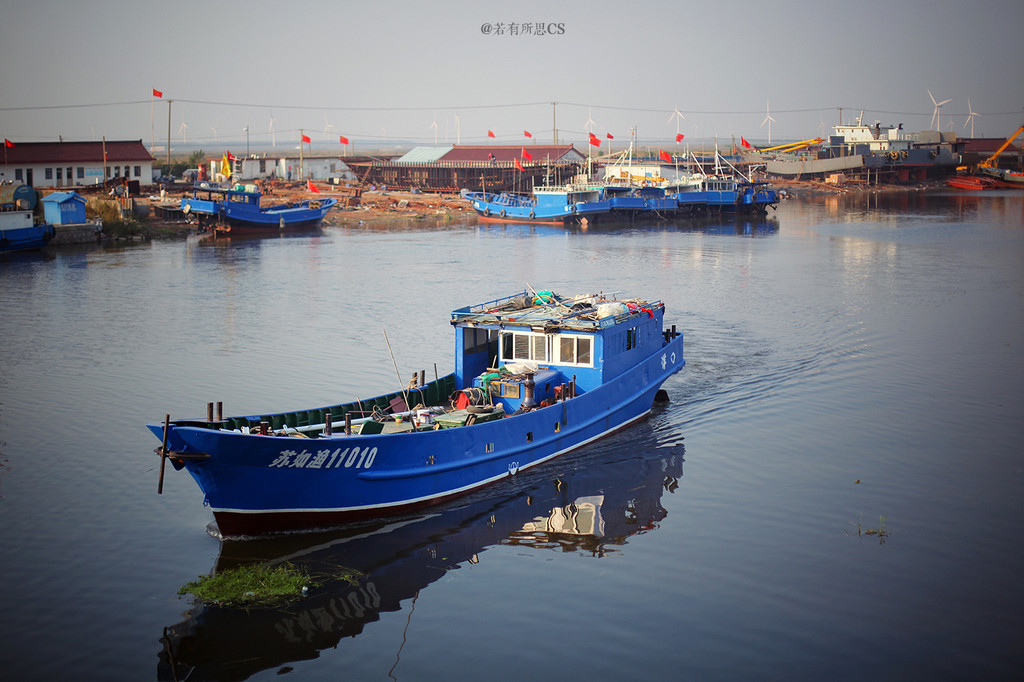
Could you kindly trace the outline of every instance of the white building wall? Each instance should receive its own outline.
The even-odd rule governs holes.
[[[339,157],[325,157],[303,158],[301,165],[302,172],[300,178],[300,158],[294,157],[278,158],[277,167],[277,174],[280,179],[290,179],[294,181],[306,179],[325,181],[335,178],[353,181],[357,179],[355,175]]]
[[[103,162],[82,163],[78,162],[70,164],[41,163],[14,165],[16,164],[0,165],[0,181],[11,182],[15,184],[30,184],[34,187],[84,187],[103,183]],[[107,164],[107,180],[126,173],[129,180],[137,180],[144,184],[150,184],[152,180],[152,161],[131,161]]]

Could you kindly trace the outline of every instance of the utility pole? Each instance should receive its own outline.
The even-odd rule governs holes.
[[[172,99],[167,99],[168,109],[167,136],[166,162],[169,167],[170,166],[171,140],[171,107]]]
[[[553,144],[557,146],[558,142],[557,132],[556,115],[556,108],[557,102],[552,102],[553,122]]]

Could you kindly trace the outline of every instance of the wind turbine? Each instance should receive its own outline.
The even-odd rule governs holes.
[[[686,118],[676,107],[673,111],[668,120],[667,123],[671,123],[673,119],[676,119],[676,136],[678,137],[680,131],[679,129],[680,121]]]
[[[211,126],[210,128],[213,132],[215,142],[216,141],[218,141],[218,130],[215,126]]]
[[[974,112],[969,99],[968,100],[969,110],[969,114],[963,128],[966,128],[968,123],[972,124],[971,125],[971,137],[974,138],[974,131],[973,118],[976,116],[981,115]]]
[[[178,132],[182,134],[183,144],[187,144],[187,132],[188,126],[186,122],[182,119]]]
[[[272,147],[276,147],[276,139],[274,125],[276,119],[271,115],[269,122],[269,129],[268,131],[271,137],[272,141]]]
[[[327,139],[328,133],[335,128],[333,125],[328,123],[327,117],[325,113],[324,118],[325,122],[325,126],[323,131],[323,135],[324,139]]]
[[[591,116],[591,108],[588,107],[588,121],[584,124],[584,128],[588,130],[589,133],[592,133],[593,129],[596,125]]]
[[[761,125],[762,129],[767,123],[768,127],[768,141],[769,147],[771,144],[771,123],[776,121],[770,114],[770,101],[766,101],[766,117]]]
[[[940,112],[941,106],[951,101],[951,99],[947,99],[941,102],[937,102],[931,92],[928,89],[927,91],[935,107],[931,124],[933,129],[938,130],[941,125],[941,119]]]
[[[432,123],[430,127],[434,132],[434,143],[436,147],[438,140],[438,132],[439,128],[436,119],[436,111],[434,117],[434,118]]]

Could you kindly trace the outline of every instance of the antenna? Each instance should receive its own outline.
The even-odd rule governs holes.
[[[940,112],[941,106],[951,101],[951,99],[947,99],[940,102],[936,101],[930,90],[926,90],[928,93],[935,107],[931,123],[932,129],[938,130],[941,125],[941,119]]]
[[[974,125],[973,120],[975,116],[981,115],[975,112],[974,113],[969,97],[968,100],[969,115],[963,127],[966,128],[969,122],[971,126],[971,137],[974,138]]]
[[[766,101],[766,117],[761,125],[762,129],[767,123],[768,127],[768,143],[770,147],[772,141],[771,134],[771,123],[776,121],[770,114],[770,101]]]

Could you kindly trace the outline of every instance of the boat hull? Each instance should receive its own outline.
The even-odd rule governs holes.
[[[587,444],[647,416],[662,383],[684,366],[682,336],[677,336],[619,376],[587,392],[549,406],[465,427],[376,435],[338,435],[309,439],[257,435],[185,425],[170,426],[168,449],[188,454],[171,461],[186,468],[200,486],[224,536],[235,536],[335,525],[359,519],[399,514],[438,503],[505,478]],[[163,424],[147,425],[156,436],[162,437]]]
[[[43,224],[17,228],[0,230],[0,253],[8,253],[33,250],[46,246],[55,236],[55,228],[48,224]]]
[[[996,168],[981,167],[977,170],[985,175],[998,181],[1005,187],[1020,188],[1024,188],[1024,173]]]

